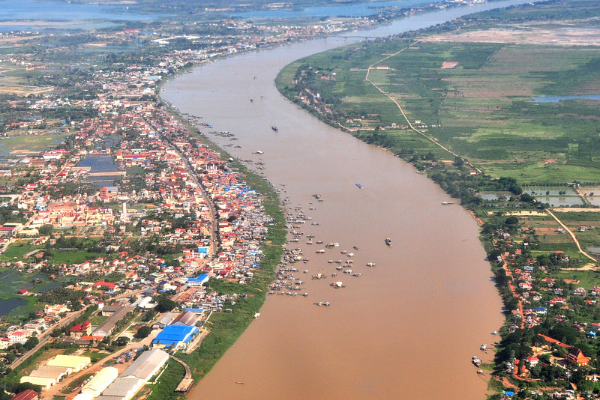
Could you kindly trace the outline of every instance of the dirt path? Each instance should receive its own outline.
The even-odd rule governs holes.
[[[410,121],[401,105],[391,95],[387,93],[380,87],[377,84],[370,80],[369,76],[371,71],[376,65],[396,56],[412,46],[413,45],[419,42],[419,39],[410,45],[373,63],[367,69],[365,80],[375,87],[377,90],[389,99],[395,104],[406,121],[411,130],[419,134],[437,146],[456,157],[460,157],[459,155],[441,144],[433,138],[416,128]],[[483,173],[480,169],[468,162],[464,162],[479,173]]]
[[[591,260],[595,262],[597,262],[597,260],[586,252],[582,250],[581,246],[579,242],[572,231],[557,217],[549,210],[546,210],[548,214],[554,218],[571,237],[577,246],[579,250],[579,252]]]

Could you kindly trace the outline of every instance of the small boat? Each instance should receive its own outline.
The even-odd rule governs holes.
[[[385,241],[385,243],[386,245],[391,247],[392,245],[392,240],[390,238],[386,238]]]
[[[493,335],[498,335],[498,332],[497,331],[493,331],[492,334]]]
[[[244,382],[237,381],[234,383],[239,384],[244,384]]]
[[[259,154],[264,154],[264,152],[260,150],[258,150],[254,153]]]
[[[365,187],[359,183],[356,183],[356,185],[359,189],[363,189]]]
[[[444,201],[443,203],[442,201],[442,205],[451,205],[455,203],[451,202]]]
[[[270,128],[274,131],[278,131],[278,127],[274,125]]]
[[[255,313],[254,316],[255,319],[259,317],[260,315],[260,313]]]

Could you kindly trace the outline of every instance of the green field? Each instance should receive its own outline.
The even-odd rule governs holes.
[[[550,103],[532,102],[533,96],[582,95],[599,94],[600,63],[599,48],[592,46],[562,46],[501,43],[447,42],[427,42],[427,35],[420,42],[404,39],[384,40],[353,45],[312,56],[289,65],[279,75],[277,83],[283,93],[298,103],[309,101],[307,107],[334,126],[342,125],[362,140],[388,148],[399,154],[425,154],[432,151],[438,158],[450,159],[454,157],[419,134],[399,127],[409,124],[391,100],[365,79],[368,67],[372,65],[386,69],[371,69],[369,79],[402,106],[409,121],[425,134],[474,164],[492,177],[513,177],[521,184],[534,183],[597,182],[600,178],[600,143],[597,125],[600,112],[600,100],[573,100]],[[445,62],[459,63],[452,68],[442,68]],[[313,103],[311,97],[319,93],[319,103]],[[327,107],[332,112],[322,112]]]

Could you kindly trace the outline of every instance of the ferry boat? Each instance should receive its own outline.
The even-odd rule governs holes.
[[[386,245],[391,247],[392,245],[392,240],[390,238],[386,238],[385,241],[385,243]]]
[[[278,127],[274,125],[270,128],[274,131],[278,131]]]

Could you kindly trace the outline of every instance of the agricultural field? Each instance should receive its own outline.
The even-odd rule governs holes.
[[[600,175],[600,143],[597,125],[600,113],[600,43],[596,37],[592,45],[582,45],[580,35],[569,45],[533,44],[532,35],[541,35],[539,26],[532,33],[522,25],[503,29],[513,35],[496,35],[496,42],[475,42],[474,34],[465,36],[445,34],[367,42],[320,54],[296,62],[287,67],[278,78],[279,87],[288,96],[294,96],[297,102],[317,111],[321,117],[333,125],[341,126],[361,139],[390,149],[397,153],[424,154],[431,152],[439,159],[454,159],[454,155],[439,147],[438,143],[472,163],[490,176],[515,178],[520,184],[548,184],[572,182],[597,182]],[[591,96],[599,99],[580,98],[553,102],[535,101],[534,97],[557,96]],[[551,37],[558,37],[564,28],[545,25],[544,32]],[[585,30],[587,20],[571,22],[571,31]],[[517,41],[515,32],[531,40]],[[391,99],[395,100],[406,114],[406,119]],[[406,128],[412,124],[421,134]]]

